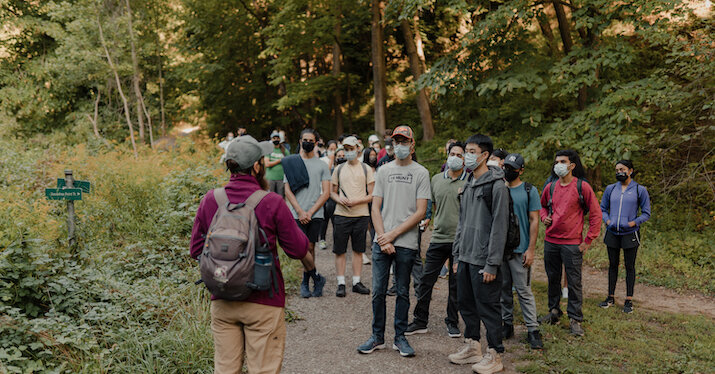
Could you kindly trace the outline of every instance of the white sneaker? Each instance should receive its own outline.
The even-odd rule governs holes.
[[[503,363],[502,365],[500,354],[493,349],[488,347],[487,351],[483,357],[482,360],[472,366],[472,370],[477,373],[482,374],[489,374],[496,373],[503,370]]]
[[[455,364],[473,364],[482,361],[481,346],[479,341],[468,338],[464,339],[466,344],[463,347],[459,352],[448,355],[449,361]]]
[[[562,290],[562,298],[567,299],[568,299],[568,288],[566,287],[565,286]]]
[[[327,249],[327,244],[325,240],[320,240],[319,243],[319,247],[322,251],[323,250]]]
[[[362,264],[366,265],[371,264],[371,261],[369,257],[364,253],[362,255]]]

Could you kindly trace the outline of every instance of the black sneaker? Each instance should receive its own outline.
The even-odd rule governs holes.
[[[632,300],[626,300],[624,304],[623,312],[628,314],[633,312],[634,309],[633,306]]]
[[[570,321],[570,331],[572,335],[579,336],[584,336],[584,331],[581,325],[581,322],[571,318]]]
[[[354,285],[353,284],[352,290],[353,292],[365,295],[369,295],[370,294],[370,290],[360,282],[359,282]]]
[[[557,309],[552,309],[549,313],[545,315],[538,319],[539,324],[546,324],[544,323],[553,324],[551,325],[558,323],[560,319],[560,317],[562,313]]]
[[[615,301],[613,297],[609,296],[604,300],[604,301],[599,304],[599,307],[604,308],[604,309],[614,305]]]
[[[502,327],[503,335],[503,339],[508,339],[514,336],[514,328],[513,324],[510,324],[506,322],[504,322]]]
[[[543,349],[543,344],[539,330],[534,330],[536,331],[528,332],[527,337],[527,341],[530,345],[532,350],[533,349],[538,350]]]
[[[339,297],[345,297],[346,295],[346,286],[342,284],[340,286],[339,284],[336,292],[336,296]]]
[[[427,333],[428,330],[426,326],[419,324],[415,322],[413,322],[408,325],[406,332],[405,330],[405,335],[408,336],[415,334],[422,334]]]
[[[393,286],[386,291],[386,295],[389,296],[395,296],[397,291],[396,290],[396,286],[393,285]]]
[[[448,336],[451,338],[457,338],[461,337],[461,332],[458,327],[458,326],[454,324],[449,323],[447,324],[447,328]]]

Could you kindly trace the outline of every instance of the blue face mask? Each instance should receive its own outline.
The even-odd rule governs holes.
[[[357,158],[357,151],[347,151],[346,150],[345,155],[346,160],[351,161]]]
[[[403,160],[410,156],[411,152],[411,146],[407,145],[396,145],[394,148],[395,155],[398,159]]]
[[[464,159],[464,165],[467,169],[472,170],[472,171],[477,169],[478,165],[477,161],[478,155],[476,154],[470,153],[466,153]]]
[[[451,171],[458,171],[462,169],[464,165],[464,161],[459,157],[455,156],[449,156],[447,160],[447,165]]]

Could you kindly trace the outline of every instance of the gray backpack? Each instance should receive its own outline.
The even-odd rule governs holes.
[[[209,227],[200,261],[200,267],[201,279],[213,296],[226,300],[245,300],[253,290],[273,290],[271,282],[275,276],[273,269],[273,260],[265,233],[259,224],[254,211],[256,207],[269,192],[261,190],[254,192],[244,203],[230,204],[224,187],[213,190],[218,207]],[[256,256],[262,264],[257,264]]]

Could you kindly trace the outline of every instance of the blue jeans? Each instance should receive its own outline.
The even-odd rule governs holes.
[[[395,337],[403,336],[408,326],[408,313],[410,304],[409,295],[410,274],[415,260],[415,250],[402,247],[395,247],[395,254],[389,255],[383,253],[377,244],[373,242],[372,253],[372,267],[373,291],[372,295],[373,321],[372,325],[373,335],[378,342],[384,342],[384,335],[386,319],[386,293],[389,281],[389,269],[394,260],[395,265],[394,276],[396,280],[397,290],[394,321]]]

